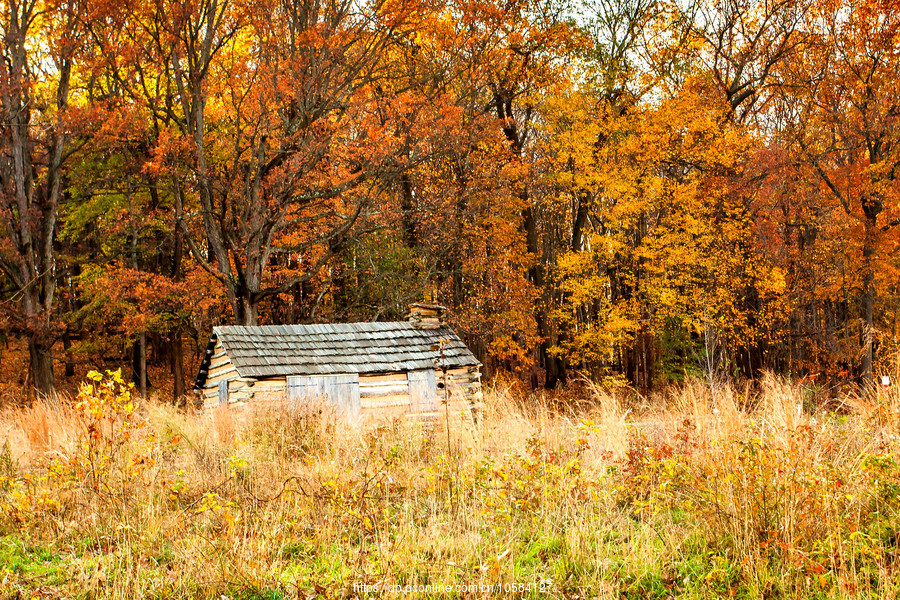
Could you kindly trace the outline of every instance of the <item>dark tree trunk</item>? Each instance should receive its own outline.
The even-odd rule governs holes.
[[[172,366],[172,370],[174,379],[173,390],[173,399],[176,405],[185,394],[183,358],[183,353],[182,334],[181,329],[178,329],[172,334],[170,347]]]
[[[413,194],[412,182],[409,173],[402,173],[400,180],[401,224],[404,242],[408,248],[416,248],[418,244],[416,227],[415,210],[415,206]]]
[[[257,306],[253,301],[250,293],[245,292],[232,295],[231,303],[234,312],[235,324],[247,326],[254,326],[258,324],[258,319]]]
[[[170,347],[171,368],[173,376],[173,402],[177,404],[181,398],[185,395],[183,337],[182,328],[179,324],[171,334]],[[171,276],[173,280],[178,281],[182,280],[182,264],[184,256],[184,242],[181,224],[183,217],[183,202],[179,187],[176,191],[175,198],[175,218],[174,241]]]
[[[554,357],[548,354],[549,343],[545,341],[540,344],[540,359],[544,366],[545,372],[545,380],[544,385],[546,389],[555,389],[559,384],[559,379],[558,365]],[[539,326],[539,334],[542,333]]]
[[[866,389],[870,388],[874,382],[873,367],[874,315],[875,295],[873,258],[875,253],[875,218],[867,215],[863,248],[863,284],[861,308],[862,332],[862,362],[861,367],[862,383]]]
[[[53,244],[56,231],[68,126],[63,123],[67,107],[75,44],[58,44],[38,59],[34,43],[40,33],[28,31],[41,26],[36,2],[6,3],[0,15],[4,38],[0,51],[4,83],[0,88],[0,104],[3,108],[0,126],[0,189],[0,218],[9,237],[11,252],[0,255],[0,268],[10,279],[21,294],[23,314],[29,329],[30,368],[35,389],[40,395],[54,394],[55,379],[50,351],[54,340],[52,323],[56,281],[56,267]],[[55,64],[55,90],[51,79],[43,81],[42,87],[56,110],[38,110],[33,97],[36,81],[34,64],[42,61]],[[52,17],[62,38],[73,39],[78,25],[74,5],[63,3]]]
[[[548,312],[549,302],[540,302],[535,309],[535,318],[538,334],[542,340],[539,346],[539,359],[545,369],[545,389],[554,389],[566,380],[565,365],[548,352],[553,343]],[[529,269],[528,277],[539,293],[545,294],[545,269],[542,261],[538,225],[534,207],[530,206],[522,211],[523,225],[526,237],[526,250],[535,257],[535,264]],[[526,190],[522,195],[527,201],[528,195]]]
[[[66,378],[73,377],[75,374],[74,360],[70,349],[71,347],[71,339],[69,330],[67,328],[62,335],[62,339],[65,357],[65,368],[64,375]]]
[[[146,397],[148,385],[147,368],[147,336],[146,332],[141,332],[138,342],[139,346],[139,376],[140,380],[139,389],[141,397]]]
[[[132,352],[132,381],[138,388],[140,394],[145,397],[150,384],[146,369],[146,337],[143,332],[138,339],[134,341]]]
[[[29,355],[34,387],[38,394],[46,397],[51,396],[55,393],[55,380],[52,357],[50,353],[52,344],[48,343],[38,334],[32,333],[28,339]]]
[[[579,199],[578,208],[576,212],[573,224],[571,244],[571,250],[574,252],[581,252],[584,248],[584,231],[587,224],[588,212],[588,204],[586,196],[582,195]]]

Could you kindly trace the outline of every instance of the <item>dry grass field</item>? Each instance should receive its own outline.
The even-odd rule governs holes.
[[[539,598],[893,598],[900,592],[900,396],[888,392],[867,400],[852,395],[841,398],[841,415],[816,409],[808,389],[770,376],[753,389],[710,389],[698,381],[638,405],[595,390],[593,401],[579,409],[560,409],[565,403],[518,398],[500,386],[487,393],[485,414],[477,427],[454,415],[432,425],[396,422],[354,429],[314,410],[305,415],[279,412],[191,414],[155,402],[139,403],[111,376],[97,376],[76,399],[8,409],[0,415],[0,598],[301,598],[513,596]]]

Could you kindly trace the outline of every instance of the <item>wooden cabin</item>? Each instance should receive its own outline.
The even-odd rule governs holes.
[[[294,406],[314,400],[326,402],[342,415],[356,419],[406,417],[428,419],[442,415],[446,399],[451,412],[465,411],[476,417],[481,404],[481,364],[443,319],[443,306],[412,304],[408,321],[310,325],[228,326],[215,327],[199,370],[194,389],[205,408],[225,405],[235,408],[265,403]]]

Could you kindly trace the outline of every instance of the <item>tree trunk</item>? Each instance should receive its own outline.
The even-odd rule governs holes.
[[[33,384],[36,391],[40,396],[48,397],[55,394],[55,380],[52,357],[50,353],[51,344],[46,343],[40,334],[32,333],[29,337],[28,342],[30,361],[30,365],[33,377]]]
[[[146,332],[142,331],[139,337],[139,379],[140,377],[139,391],[142,398],[146,398],[147,392],[147,336]]]
[[[413,194],[412,182],[409,174],[405,172],[401,175],[400,182],[401,222],[402,233],[405,244],[408,248],[416,248],[418,245],[415,214],[415,204]]]
[[[648,352],[646,340],[647,336],[646,332],[642,328],[640,333],[641,349],[641,357],[642,379],[642,388],[646,390],[650,390],[650,379],[648,361],[647,352]]]
[[[170,347],[172,364],[172,370],[174,379],[173,392],[173,399],[176,405],[185,394],[182,334],[180,327],[172,334]]]
[[[256,326],[258,323],[258,308],[253,300],[252,295],[247,291],[231,293],[231,302],[234,313],[235,325]]]
[[[539,347],[540,351],[540,359],[544,366],[545,370],[545,389],[555,389],[559,384],[560,379],[558,369],[558,365],[554,357],[548,354],[549,343],[546,340],[541,342]],[[542,326],[544,321],[539,319],[538,335],[543,335]]]
[[[7,3],[0,13],[0,27],[5,32],[0,52],[4,83],[0,88],[0,104],[3,108],[0,126],[0,143],[4,157],[0,164],[0,186],[4,191],[0,215],[10,242],[9,253],[0,254],[3,271],[21,294],[24,315],[29,331],[30,368],[35,389],[40,395],[54,394],[55,380],[50,352],[53,342],[52,320],[56,280],[56,267],[53,245],[56,230],[68,125],[64,125],[75,44],[59,43],[38,57],[37,43],[43,24],[53,22],[62,39],[75,39],[78,25],[73,4],[66,3],[38,18],[35,11],[41,7],[35,2]],[[36,86],[34,63],[42,61],[56,66],[55,87],[52,80],[43,80],[40,86],[48,99],[55,97],[55,111],[36,110],[32,94]]]
[[[554,389],[565,380],[565,372],[560,372],[561,362],[548,352],[552,344],[549,317],[547,313],[548,302],[540,302],[535,308],[535,318],[538,336],[543,339],[539,346],[539,359],[545,369],[545,389]],[[537,219],[535,215],[535,209],[532,205],[522,210],[523,226],[526,238],[526,249],[534,258],[534,265],[529,269],[528,277],[535,288],[540,294],[545,294],[545,273],[541,253]],[[524,200],[528,201],[528,192],[524,191],[520,194]]]
[[[185,394],[184,369],[183,334],[181,324],[171,334],[170,350],[172,365],[173,381],[173,401],[176,405]],[[176,177],[175,210],[174,244],[171,275],[173,280],[180,281],[183,275],[182,268],[184,253],[184,236],[181,226],[183,215],[183,201],[180,186]]]
[[[68,328],[63,332],[62,337],[63,346],[65,357],[65,368],[64,375],[66,378],[73,377],[75,374],[74,362],[71,350],[71,337]]]
[[[874,314],[875,294],[873,257],[875,253],[875,218],[866,218],[863,251],[863,293],[861,305],[862,337],[862,361],[861,370],[863,386],[868,390],[872,385],[874,380],[873,369]]]
[[[587,224],[588,212],[588,199],[586,193],[579,196],[579,202],[573,223],[571,243],[571,249],[574,253],[583,251],[585,246],[584,241],[584,231]]]
[[[132,350],[132,382],[136,385],[141,396],[146,398],[147,389],[150,385],[146,367],[146,335],[143,331],[134,343]]]

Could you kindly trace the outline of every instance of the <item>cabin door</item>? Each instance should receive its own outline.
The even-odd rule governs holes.
[[[360,411],[360,401],[359,378],[358,374],[341,375],[291,376],[287,377],[287,397],[289,406],[296,407],[316,401],[322,401],[335,408],[336,412],[348,416],[356,417]]]
[[[409,389],[410,403],[410,413],[435,416],[438,411],[438,402],[436,381],[434,369],[410,371],[407,373]]]
[[[225,380],[218,383],[218,397],[220,405],[228,405],[229,401],[229,380]]]

